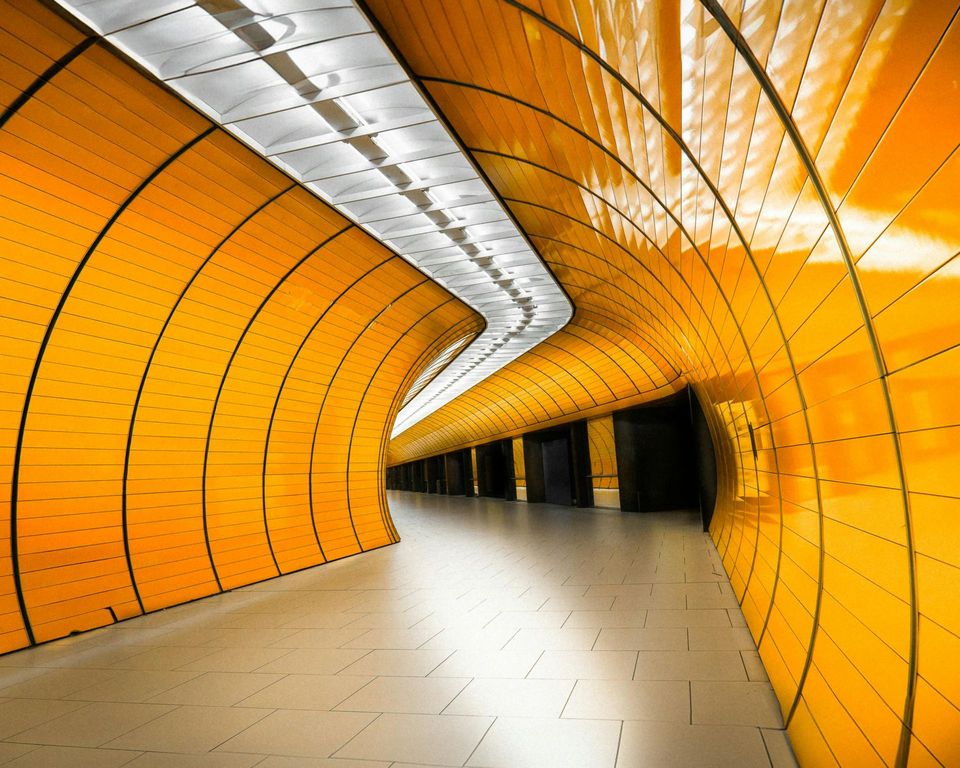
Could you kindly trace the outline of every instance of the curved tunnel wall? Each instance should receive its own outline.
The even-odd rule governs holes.
[[[0,653],[395,542],[383,491],[384,449],[404,392],[432,357],[457,338],[480,329],[479,316],[173,96],[37,3],[0,3],[0,158],[0,283],[2,287],[0,424],[5,468],[0,509]]]
[[[960,617],[955,596],[960,592],[957,377],[960,323],[957,307],[960,225],[955,193],[960,186],[960,28],[956,2],[686,2],[612,3],[571,0],[446,2],[369,0],[367,4],[519,220],[578,307],[573,323],[552,341],[564,351],[540,347],[392,441],[390,462],[408,461],[565,418],[587,404],[600,411],[623,407],[617,376],[598,375],[586,354],[565,355],[573,336],[607,340],[638,400],[690,381],[703,404],[718,451],[718,504],[711,530],[782,707],[802,765],[948,765],[960,762]]]

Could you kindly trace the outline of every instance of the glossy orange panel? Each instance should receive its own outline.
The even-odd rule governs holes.
[[[446,2],[369,0],[374,14],[492,181],[578,308],[567,329],[392,441],[390,461],[405,461],[577,418],[594,418],[691,383],[701,397],[718,454],[718,501],[711,532],[775,685],[801,765],[900,765],[955,761],[946,713],[960,707],[956,692],[937,669],[937,697],[921,690],[924,659],[935,651],[923,641],[924,620],[936,621],[948,637],[960,637],[960,622],[944,601],[960,561],[955,526],[959,495],[956,404],[958,328],[957,84],[960,26],[956,1],[686,2],[678,19],[664,3],[607,3],[584,0]],[[606,452],[595,445],[594,472]]]
[[[5,472],[0,519],[0,653],[397,541],[382,488],[387,437],[407,387],[443,347],[480,329],[478,315],[100,44],[84,47],[81,34],[37,3],[2,4],[0,78],[5,110],[0,124],[2,283],[0,424]]]

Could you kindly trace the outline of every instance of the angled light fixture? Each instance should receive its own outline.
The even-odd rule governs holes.
[[[450,365],[434,364],[428,370],[438,374],[427,384],[422,376],[398,416],[393,433],[394,437],[562,328],[572,317],[571,302],[409,76],[353,0],[157,0],[148,3],[125,0],[57,0],[67,10],[168,85],[182,97],[480,313],[487,327],[466,349],[457,341],[441,354],[443,362],[463,350]]]

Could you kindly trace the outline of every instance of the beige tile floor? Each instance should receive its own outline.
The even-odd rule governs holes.
[[[393,513],[404,540],[401,544],[0,658],[0,765],[40,768],[388,768],[459,765],[480,768],[669,768],[676,767],[784,768],[795,765],[771,688],[713,546],[691,514],[632,515],[497,501],[391,493]]]

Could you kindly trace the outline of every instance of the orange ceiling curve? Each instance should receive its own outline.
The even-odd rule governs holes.
[[[437,353],[483,326],[480,316],[192,109],[38,2],[1,2],[0,7],[0,282],[3,291],[0,318],[0,428],[4,474],[0,490],[0,653],[393,543],[399,538],[389,516],[383,484],[385,447],[404,393]]]
[[[705,406],[719,457],[720,489],[711,531],[760,651],[802,765],[947,765],[960,763],[960,611],[960,502],[960,415],[955,394],[960,364],[960,210],[956,195],[960,185],[960,26],[957,3],[936,0],[779,2],[524,0],[369,0],[366,4],[573,299],[577,312],[568,328],[391,441],[390,463],[398,463],[661,396],[689,382]]]

